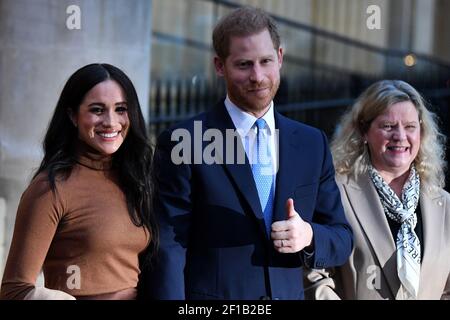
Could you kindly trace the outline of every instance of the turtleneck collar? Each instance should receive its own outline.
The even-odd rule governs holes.
[[[96,150],[88,145],[83,141],[79,140],[76,148],[77,152],[77,163],[84,166],[94,170],[99,170],[103,171],[107,170],[111,170],[112,166],[112,155],[107,155],[101,154]]]

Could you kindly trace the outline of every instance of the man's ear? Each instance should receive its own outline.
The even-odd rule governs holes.
[[[224,62],[221,58],[216,55],[214,58],[214,64],[216,72],[218,76],[224,76]]]
[[[77,128],[78,124],[77,123],[77,114],[73,112],[73,110],[69,108],[68,110],[67,108],[67,113],[69,117],[69,118],[75,127]]]
[[[284,51],[282,47],[280,46],[277,52],[277,53],[279,68],[281,68],[283,61],[283,57]]]

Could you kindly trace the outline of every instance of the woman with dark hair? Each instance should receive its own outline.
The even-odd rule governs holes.
[[[0,294],[1,299],[136,299],[140,269],[139,260],[150,245],[154,249],[157,245],[157,229],[151,208],[151,167],[152,149],[148,141],[145,125],[135,89],[129,78],[119,68],[106,64],[90,64],[76,71],[68,80],[59,99],[44,140],[44,158],[32,181],[22,196],[17,213],[13,238],[3,278]],[[46,286],[40,288],[34,284],[42,267]]]

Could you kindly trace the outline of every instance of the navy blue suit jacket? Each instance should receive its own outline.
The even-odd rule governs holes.
[[[158,140],[154,160],[157,195],[155,204],[160,226],[160,248],[152,269],[144,277],[146,294],[155,299],[257,299],[263,298],[282,299],[303,299],[303,253],[282,254],[275,251],[272,242],[266,234],[262,212],[250,165],[233,163],[217,164],[194,164],[195,153],[199,156],[199,146],[203,150],[211,142],[205,142],[195,148],[194,133],[194,120],[202,126],[201,134],[208,129],[214,128],[220,130],[225,138],[225,129],[235,129],[232,121],[222,102],[212,110],[180,124],[162,133]],[[286,220],[285,204],[288,198],[293,198],[296,211],[312,226],[313,234],[314,255],[308,259],[311,267],[320,268],[342,265],[349,257],[352,247],[352,232],[345,218],[338,189],[335,183],[332,161],[325,135],[319,130],[289,119],[275,112],[276,127],[279,131],[279,169],[277,174],[273,221]],[[176,129],[186,129],[192,137],[191,164],[175,165],[171,159],[172,148],[180,142],[171,140],[171,134]],[[242,148],[241,140],[236,138],[236,148]],[[222,159],[226,159],[226,148],[220,151]]]

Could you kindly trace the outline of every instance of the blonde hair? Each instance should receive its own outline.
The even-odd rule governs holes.
[[[364,136],[368,131],[373,120],[395,103],[409,101],[413,104],[418,112],[421,130],[421,141],[417,155],[414,162],[421,179],[427,190],[444,187],[445,183],[444,172],[446,168],[445,155],[445,136],[439,132],[436,115],[428,110],[422,97],[413,87],[404,81],[396,80],[382,80],[371,85],[360,95],[354,104],[341,119],[331,143],[334,164],[337,173],[355,177],[366,173],[370,162],[370,157],[368,149],[364,142]]]

